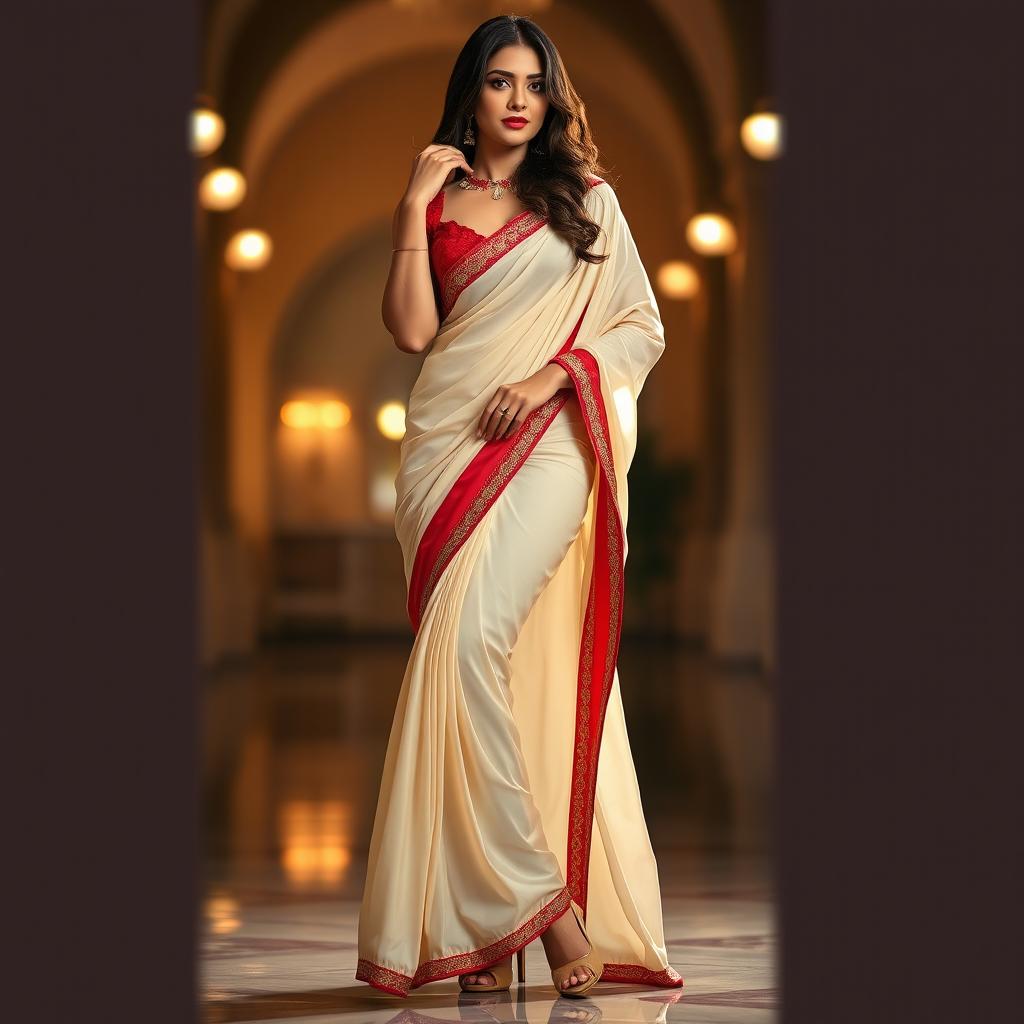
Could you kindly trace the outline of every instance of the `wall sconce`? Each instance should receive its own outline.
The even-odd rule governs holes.
[[[220,145],[223,140],[225,132],[225,125],[222,117],[213,110],[206,107],[200,107],[193,110],[191,116],[190,149],[196,156],[203,157],[212,154]]]
[[[343,428],[351,420],[351,410],[347,404],[339,400],[291,400],[284,403],[280,410],[280,419],[283,424],[293,429],[308,430],[314,429],[333,430]]]
[[[736,248],[737,240],[735,228],[731,221],[721,213],[706,211],[692,217],[686,226],[686,238],[693,251],[706,256],[719,256],[729,254]]]
[[[783,146],[783,119],[779,114],[769,109],[767,101],[763,101],[757,105],[754,112],[741,123],[740,134],[741,142],[750,156],[760,160],[773,160],[781,155]]]
[[[264,231],[250,229],[237,232],[230,240],[225,251],[225,261],[231,269],[242,271],[256,271],[265,266],[271,257],[273,247],[269,236]]]
[[[398,402],[388,402],[381,406],[377,413],[376,422],[378,429],[383,436],[391,440],[401,440],[405,433],[405,408],[403,404]]]
[[[230,167],[219,167],[210,171],[201,179],[199,187],[199,198],[202,205],[208,210],[221,211],[233,209],[241,203],[246,193],[246,182],[241,173]]]
[[[691,263],[683,260],[673,260],[664,262],[657,271],[656,280],[658,290],[668,298],[679,300],[686,300],[692,298],[698,293],[700,286],[700,278],[698,272]]]

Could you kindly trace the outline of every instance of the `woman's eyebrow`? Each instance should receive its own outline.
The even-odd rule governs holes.
[[[497,68],[488,70],[487,74],[498,73],[513,78],[518,76],[514,73]],[[538,73],[533,73],[526,76],[528,78],[534,78],[543,77],[543,71]]]

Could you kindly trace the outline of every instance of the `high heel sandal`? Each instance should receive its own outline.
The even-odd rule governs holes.
[[[552,979],[557,992],[561,995],[572,997],[583,996],[599,981],[605,966],[590,941],[583,921],[581,909],[574,900],[570,900],[570,906],[579,928],[590,947],[587,953],[551,970]],[[591,975],[584,981],[569,988],[562,989],[562,982],[571,977],[576,967],[586,967]]]
[[[496,981],[490,985],[468,984],[464,982],[464,976],[459,976],[459,985],[462,990],[468,992],[486,992],[509,991],[512,981],[512,958],[472,971],[465,972],[466,976],[473,974],[491,973]],[[518,950],[515,955],[517,976],[520,984],[525,983],[525,947]]]

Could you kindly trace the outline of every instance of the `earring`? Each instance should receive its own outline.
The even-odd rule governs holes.
[[[475,145],[476,139],[475,134],[473,131],[471,122],[472,118],[470,114],[470,120],[467,125],[463,138],[463,145]]]

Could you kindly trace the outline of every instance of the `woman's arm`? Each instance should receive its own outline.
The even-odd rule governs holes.
[[[431,272],[426,231],[426,209],[430,199],[441,189],[458,167],[473,172],[457,147],[435,144],[428,147],[415,158],[407,189],[395,211],[392,228],[393,248],[389,274],[384,291],[381,310],[383,322],[400,350],[412,353],[422,352],[437,335],[439,320]]]
[[[425,224],[426,202],[405,195],[395,210],[392,229],[394,251],[382,302],[382,319],[400,351],[421,352],[438,333],[439,320],[431,276]]]

